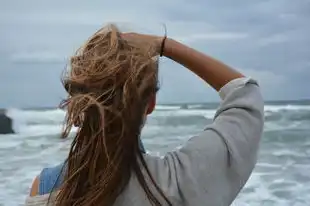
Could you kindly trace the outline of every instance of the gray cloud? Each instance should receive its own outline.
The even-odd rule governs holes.
[[[266,99],[289,99],[310,98],[310,65],[309,61],[310,53],[310,28],[308,24],[310,17],[310,0],[292,1],[288,0],[256,1],[237,0],[232,2],[211,0],[206,2],[201,0],[189,2],[184,0],[161,1],[137,1],[129,3],[125,1],[110,1],[106,2],[95,0],[90,2],[78,0],[56,1],[14,0],[8,1],[0,0],[0,76],[1,98],[0,107],[31,106],[55,106],[64,95],[59,79],[61,72],[65,65],[65,61],[84,40],[106,22],[123,22],[122,28],[133,29],[162,35],[163,31],[160,23],[164,22],[168,25],[168,35],[216,57],[241,70],[259,80]],[[164,59],[161,64],[162,89],[159,95],[159,102],[174,102],[213,101],[218,100],[216,93],[210,89],[194,75],[176,64]]]

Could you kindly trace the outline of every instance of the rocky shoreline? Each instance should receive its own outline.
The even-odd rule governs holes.
[[[6,110],[2,109],[0,109],[0,134],[11,134],[15,133],[13,129],[13,122],[11,118],[6,115]]]

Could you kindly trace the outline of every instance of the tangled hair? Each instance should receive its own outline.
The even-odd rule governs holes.
[[[133,171],[152,205],[163,205],[149,187],[148,182],[152,183],[165,202],[171,204],[160,188],[156,184],[149,171],[139,147],[140,132],[143,125],[147,106],[150,99],[158,90],[158,58],[154,58],[155,50],[153,46],[136,42],[132,43],[122,38],[121,34],[114,25],[109,25],[96,32],[77,52],[71,59],[71,66],[63,79],[63,84],[69,95],[67,99],[61,104],[61,108],[67,108],[67,112],[62,137],[67,137],[72,127],[77,126],[78,130],[73,141],[64,169],[64,181],[56,198],[56,206],[80,206],[113,205],[118,196],[127,186]]]

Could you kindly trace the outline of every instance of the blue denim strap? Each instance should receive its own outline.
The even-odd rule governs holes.
[[[47,194],[51,192],[53,188],[55,189],[59,188],[63,180],[63,176],[61,172],[64,165],[65,164],[60,164],[55,167],[49,168],[44,168],[41,173],[40,176],[39,191],[39,195],[42,195]]]
[[[44,168],[41,173],[39,179],[40,179],[39,188],[39,195],[42,195],[50,193],[53,189],[57,190],[61,185],[64,177],[63,178],[63,173],[61,173],[61,172],[64,165],[63,163],[51,168]],[[140,138],[139,140],[139,146],[142,153],[145,153],[145,148]],[[62,170],[65,171],[65,169]]]

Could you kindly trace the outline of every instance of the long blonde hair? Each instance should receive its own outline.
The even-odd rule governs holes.
[[[64,172],[64,181],[56,198],[56,206],[79,206],[112,205],[128,183],[133,171],[137,177],[148,198],[153,205],[163,205],[150,189],[145,174],[151,180],[162,200],[171,205],[167,198],[156,184],[149,171],[138,144],[140,134],[144,121],[145,111],[149,101],[158,89],[158,59],[154,60],[155,51],[152,46],[138,43],[131,43],[121,37],[120,32],[114,25],[108,25],[95,33],[77,52],[71,59],[70,67],[63,79],[63,84],[69,95],[67,99],[61,104],[61,108],[68,108],[62,138],[67,137],[71,129],[75,125],[79,126],[73,142],[66,163],[66,168]]]

